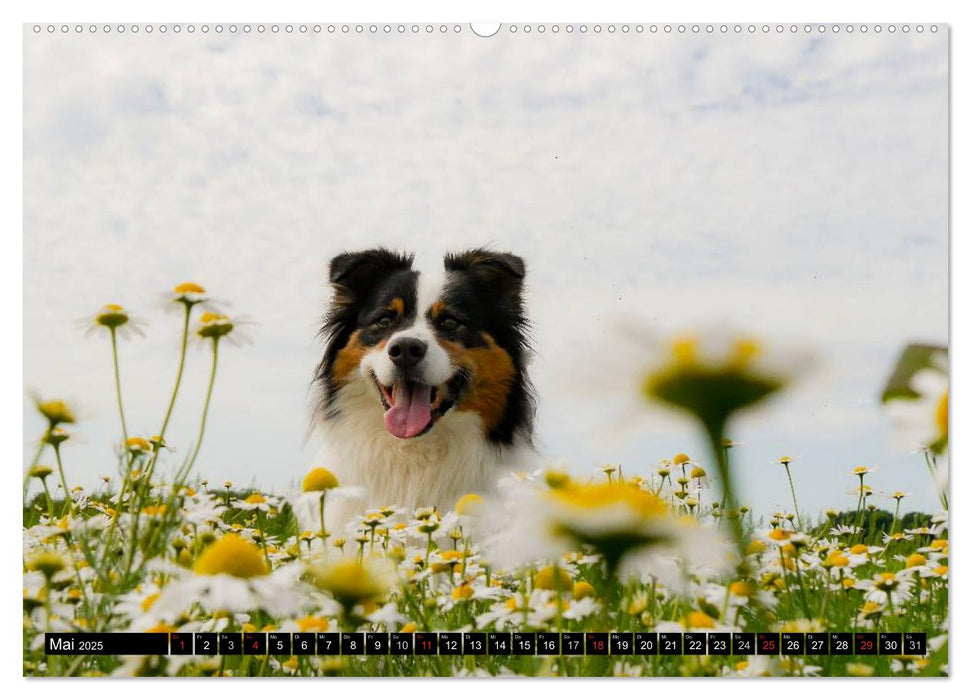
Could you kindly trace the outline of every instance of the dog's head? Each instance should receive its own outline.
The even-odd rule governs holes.
[[[397,438],[412,439],[433,431],[437,422],[450,412],[472,411],[478,414],[488,440],[507,445],[517,437],[530,439],[533,405],[525,367],[528,349],[522,294],[525,265],[516,255],[479,249],[445,256],[443,278],[430,278],[412,269],[413,257],[381,248],[339,255],[330,262],[330,281],[335,292],[322,329],[327,345],[316,375],[322,389],[324,418],[333,418],[341,413],[340,393],[349,387],[364,388],[373,398],[373,410],[382,412],[386,430]]]

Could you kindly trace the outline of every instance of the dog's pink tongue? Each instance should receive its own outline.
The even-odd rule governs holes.
[[[417,436],[425,429],[431,420],[431,412],[430,403],[431,387],[410,382],[402,382],[394,386],[394,404],[384,413],[384,421],[389,432],[399,438],[411,438]]]

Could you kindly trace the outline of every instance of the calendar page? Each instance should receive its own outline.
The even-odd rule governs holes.
[[[23,675],[28,676],[306,677],[697,676],[721,677],[938,676],[948,675],[949,457],[949,26],[941,23],[125,23],[55,22],[23,26]]]

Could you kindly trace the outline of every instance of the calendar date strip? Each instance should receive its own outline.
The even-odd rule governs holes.
[[[213,633],[174,633],[45,633],[45,653],[49,655],[271,655],[288,656],[311,655],[387,655],[576,656],[606,655],[621,656],[657,655],[664,656],[706,655],[721,656],[774,655],[926,656],[926,633],[900,632],[741,633],[697,632],[422,632],[402,633],[370,632],[338,633],[229,632]]]

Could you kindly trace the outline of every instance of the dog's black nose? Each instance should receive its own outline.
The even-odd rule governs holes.
[[[416,365],[423,359],[426,354],[427,348],[427,343],[419,339],[403,337],[393,341],[389,347],[388,353],[394,364],[403,369],[407,369]]]

